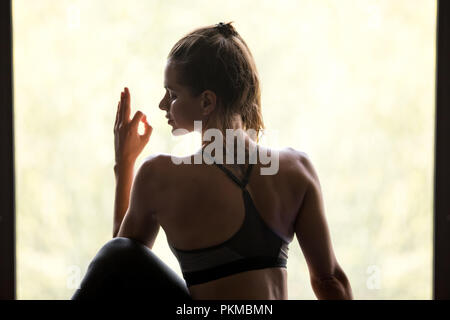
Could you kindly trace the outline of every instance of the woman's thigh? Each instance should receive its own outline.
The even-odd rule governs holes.
[[[107,242],[99,251],[90,264],[85,276],[82,281],[79,288],[71,298],[75,300],[84,299],[151,299],[190,300],[189,292],[184,280],[173,271],[148,248],[142,244],[131,239],[118,237]]]

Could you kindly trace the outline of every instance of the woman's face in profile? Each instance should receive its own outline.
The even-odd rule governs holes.
[[[177,81],[177,65],[169,60],[168,61],[165,68],[164,79],[165,94],[160,102],[159,107],[162,110],[166,111],[166,116],[169,120],[169,125],[172,125],[172,129],[185,129],[190,132],[194,130],[194,120],[199,120],[200,122],[203,118],[201,112],[201,100],[202,94],[197,97],[192,97],[187,87],[180,85]]]

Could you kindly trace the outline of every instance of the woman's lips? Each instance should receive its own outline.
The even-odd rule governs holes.
[[[171,123],[173,124],[173,120],[169,119],[168,122],[168,124],[172,124]]]

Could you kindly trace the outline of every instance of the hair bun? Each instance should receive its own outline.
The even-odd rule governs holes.
[[[220,23],[216,24],[215,28],[217,28],[219,32],[225,36],[225,37],[237,35],[237,33],[234,28],[231,24],[231,22],[227,23],[219,22]]]

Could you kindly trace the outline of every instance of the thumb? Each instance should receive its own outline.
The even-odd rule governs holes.
[[[153,130],[153,127],[149,124],[145,115],[143,117],[144,127],[145,125],[145,130],[142,136],[141,135],[142,139],[147,140],[149,139],[151,134]]]
[[[137,127],[142,118],[146,116],[140,111],[137,111],[134,116],[130,123],[131,127]]]

